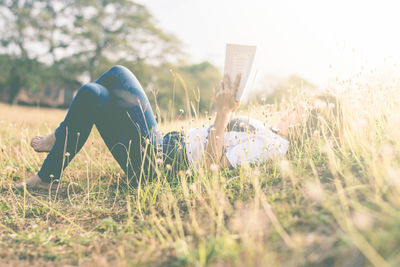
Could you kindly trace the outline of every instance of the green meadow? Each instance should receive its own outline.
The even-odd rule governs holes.
[[[293,145],[285,158],[261,165],[220,172],[208,173],[203,170],[182,172],[169,179],[161,172],[157,180],[132,189],[124,184],[124,176],[95,129],[84,147],[64,173],[61,184],[56,184],[51,192],[12,190],[11,185],[28,178],[40,168],[45,155],[35,153],[29,144],[30,138],[38,134],[48,135],[66,115],[64,110],[12,106],[0,104],[0,182],[4,187],[0,195],[0,265],[25,266],[81,265],[86,266],[329,266],[400,266],[400,98],[397,84],[361,84],[349,81],[339,82],[344,89],[341,93],[343,121],[342,129],[336,134],[331,134],[334,130],[322,125],[318,133]],[[261,103],[240,111],[273,124],[282,108]],[[163,122],[160,126],[163,131],[191,127],[203,123],[207,118]],[[289,105],[300,104],[295,101]]]

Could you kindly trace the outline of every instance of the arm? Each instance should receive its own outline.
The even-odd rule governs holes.
[[[211,165],[215,164],[219,168],[231,167],[228,160],[224,155],[222,158],[222,151],[224,143],[225,129],[233,112],[239,107],[240,101],[235,100],[235,96],[240,82],[240,75],[237,75],[234,83],[231,87],[228,75],[225,74],[223,82],[221,84],[220,89],[216,97],[216,107],[217,111],[216,116],[214,123],[211,127],[205,148],[205,166],[207,170],[210,170]]]

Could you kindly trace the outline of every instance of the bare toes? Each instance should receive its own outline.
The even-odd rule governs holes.
[[[40,136],[36,136],[31,139],[31,144],[35,145],[42,139],[44,138]]]
[[[42,142],[43,137],[39,136],[36,136],[31,139],[31,147],[37,152],[41,152],[40,145],[41,140]]]

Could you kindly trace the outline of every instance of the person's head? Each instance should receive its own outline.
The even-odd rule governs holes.
[[[307,97],[303,97],[303,101],[297,101],[282,115],[278,124],[277,125],[283,135],[286,135],[289,140],[297,142],[301,140],[308,139],[314,135],[319,135],[323,134],[328,135],[337,135],[343,121],[342,110],[342,105],[339,97],[332,93],[319,93]],[[253,132],[258,128],[263,126],[257,125],[257,121],[245,116],[241,116],[230,120],[227,126],[227,131]]]
[[[249,118],[250,117],[243,116],[239,116],[234,118],[229,121],[226,127],[227,132],[235,131],[238,132],[252,132],[256,131],[256,125],[254,125],[254,121]]]

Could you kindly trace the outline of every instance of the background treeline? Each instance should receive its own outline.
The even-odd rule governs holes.
[[[158,116],[185,117],[211,111],[216,88],[221,77],[219,70],[209,62],[192,64],[182,50],[182,45],[176,37],[162,30],[157,24],[155,19],[146,7],[130,0],[0,0],[0,101],[16,104],[26,104],[48,106],[67,107],[71,102],[74,93],[84,82],[93,81],[113,65],[118,64],[124,65],[134,72],[144,87]],[[275,103],[290,95],[288,91],[314,87],[299,76],[291,76],[287,78],[273,79],[266,77],[265,83],[248,94],[251,103]]]
[[[4,102],[37,104],[55,106],[68,106],[72,98],[73,92],[77,90],[83,82],[92,81],[113,65],[118,64],[126,66],[136,74],[154,104],[156,95],[160,112],[191,108],[192,113],[209,109],[215,86],[217,86],[220,76],[218,69],[210,63],[189,64],[185,54],[181,50],[182,45],[177,38],[159,28],[153,16],[145,6],[128,0],[0,0],[0,99]]]

